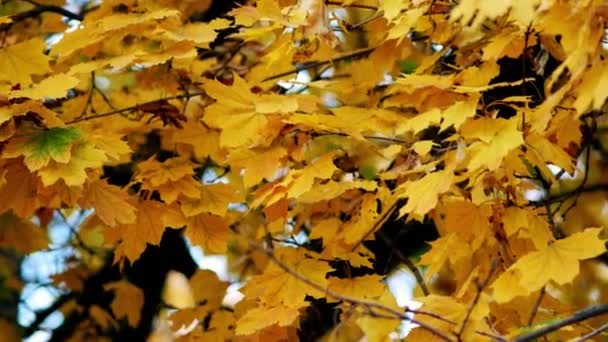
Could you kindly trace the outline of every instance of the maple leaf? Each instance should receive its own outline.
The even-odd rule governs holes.
[[[602,146],[608,65],[602,43],[608,6],[598,1],[389,1],[253,0],[239,6],[220,1],[104,1],[93,11],[74,13],[60,0],[3,3],[0,23],[0,255],[48,250],[44,228],[53,226],[57,209],[79,234],[68,242],[75,251],[66,271],[52,279],[73,298],[58,309],[67,317],[83,318],[70,330],[68,318],[56,332],[71,340],[119,338],[153,325],[149,339],[186,341],[269,340],[385,341],[402,335],[403,311],[388,288],[387,273],[396,269],[379,267],[387,250],[369,251],[361,241],[376,238],[375,229],[391,232],[394,210],[407,217],[396,233],[405,238],[419,233],[409,220],[433,222],[440,236],[420,259],[430,289],[443,293],[416,298],[426,313],[406,313],[420,324],[404,337],[412,341],[506,339],[528,331],[542,333],[542,325],[560,315],[566,323],[592,297],[601,302],[607,296],[597,264],[583,261],[605,252],[604,241],[597,236],[604,221]],[[192,270],[180,256],[190,243],[225,258],[229,270],[239,272],[242,299],[230,310],[232,295],[226,296],[229,284],[210,271]],[[13,258],[0,257],[0,296],[12,303],[23,284]],[[571,340],[599,330],[598,319],[552,332],[554,339]],[[188,241],[182,248],[155,248],[168,227]],[[85,307],[79,304],[90,295],[90,281],[99,283],[110,297]],[[162,289],[161,295],[144,297],[134,283]],[[15,322],[0,320],[0,332],[15,336]],[[211,169],[222,176],[209,184],[201,181]],[[565,231],[566,238],[554,240],[553,230]],[[41,330],[36,321],[22,332]],[[393,247],[410,256],[407,244]],[[542,193],[539,203],[531,203],[534,193]],[[390,310],[364,304],[369,300]],[[107,252],[117,265],[106,264]],[[156,310],[165,302],[172,310]],[[490,286],[477,286],[487,277]]]
[[[8,211],[0,214],[0,246],[7,248],[13,248],[20,253],[27,254],[45,248],[48,244],[45,232],[43,228],[35,226],[34,224],[23,220],[12,211]]]
[[[14,98],[24,97],[32,99],[57,98],[65,97],[69,89],[74,88],[80,81],[78,78],[63,74],[57,74],[44,79],[38,83],[22,89],[10,92],[9,97]]]
[[[221,216],[224,216],[228,210],[228,205],[232,203],[240,203],[245,199],[237,187],[232,184],[223,184],[219,183],[217,184],[203,185],[198,188],[199,193],[196,199],[184,199],[181,204],[181,208],[186,216],[193,216],[205,212]]]
[[[21,217],[30,217],[42,203],[39,197],[39,187],[41,186],[39,178],[35,174],[31,173],[24,164],[18,160],[13,162],[0,164],[5,171],[4,178],[5,184],[0,185],[0,195],[3,201],[0,201],[0,212],[4,212],[11,209]]]
[[[172,208],[168,208],[158,201],[144,200],[137,203],[137,217],[135,222],[127,224],[120,224],[110,230],[105,232],[110,241],[120,240],[116,250],[114,258],[115,262],[125,258],[132,262],[138,259],[141,254],[145,249],[147,244],[156,245],[160,243],[165,227],[179,228],[185,225],[185,221],[177,214],[178,210]]]
[[[138,171],[134,176],[134,180],[142,183],[142,189],[152,191],[157,189],[163,201],[169,204],[174,202],[182,195],[191,199],[197,199],[200,193],[199,184],[193,177],[194,171],[194,165],[188,160],[184,158],[171,158],[161,162],[152,158],[138,164]]]
[[[65,162],[52,161],[38,171],[44,185],[52,185],[60,179],[64,181],[66,185],[80,185],[84,184],[87,178],[86,170],[92,168],[100,168],[107,159],[106,153],[96,148],[88,142],[81,141],[73,144],[69,160]]]
[[[83,137],[82,133],[79,129],[71,127],[56,127],[45,130],[38,129],[30,126],[19,131],[8,143],[3,151],[4,158],[11,158],[23,156],[25,165],[32,171],[36,171],[45,166],[52,160],[62,163],[68,163],[71,157],[72,144]]]
[[[243,316],[238,319],[237,323],[236,334],[239,335],[249,335],[276,324],[279,326],[288,326],[293,325],[300,315],[298,308],[279,304],[275,306],[254,308],[247,311]]]
[[[395,318],[391,319],[377,317],[373,317],[373,315],[364,314],[357,318],[356,321],[357,325],[364,331],[366,336],[369,341],[383,341],[393,332],[397,330],[401,322],[400,320]],[[385,287],[379,298],[378,302],[385,306],[393,309],[397,311],[402,310],[398,305],[392,293]]]
[[[114,298],[111,305],[112,313],[118,318],[126,317],[130,326],[135,327],[138,325],[141,317],[141,308],[144,303],[144,296],[142,290],[134,285],[124,280],[120,281],[104,284],[104,290],[109,291],[114,291]]]
[[[558,240],[539,250],[528,254],[516,261],[507,272],[512,271],[516,272],[519,286],[530,293],[544,287],[550,280],[562,285],[572,281],[579,272],[579,261],[595,257],[606,251],[605,241],[597,237],[603,228],[589,228],[582,232],[573,234],[566,238]],[[507,290],[504,286],[505,282],[502,278],[508,276],[503,274],[494,282],[499,285],[493,285],[496,294],[501,302],[508,301],[518,293],[513,294],[501,292]]]
[[[271,263],[262,274],[254,277],[248,282],[242,290],[249,298],[257,298],[264,304],[272,307],[277,306],[296,309],[309,305],[304,300],[307,295],[319,298],[324,296],[323,292],[304,283],[275,264]],[[275,251],[275,253],[279,259],[287,264],[297,273],[309,279],[320,286],[326,288],[328,284],[326,274],[331,271],[331,267],[325,262],[307,256],[308,253],[298,249],[282,248]]]
[[[0,125],[13,118],[27,117],[27,115],[35,113],[35,115],[42,119],[46,127],[52,128],[53,127],[60,127],[65,125],[61,120],[57,118],[57,114],[43,105],[43,104],[38,101],[32,101],[26,100],[24,101],[19,101],[8,106],[0,107]]]
[[[219,147],[219,132],[208,128],[199,121],[190,119],[185,123],[181,129],[172,130],[167,142],[169,144],[175,144],[176,148],[180,154],[183,154],[184,150],[191,150],[195,157],[200,160],[208,157],[217,162],[222,162],[225,158],[225,152]]]
[[[274,176],[281,165],[281,160],[286,156],[287,152],[283,147],[276,147],[271,149],[259,152],[252,150],[243,150],[235,151],[235,153],[231,154],[230,161],[233,166],[244,170],[243,181],[245,187],[250,187],[258,183],[263,179],[270,179]]]
[[[431,250],[423,255],[419,263],[423,265],[428,265],[429,267],[425,276],[427,280],[432,276],[438,273],[447,261],[452,265],[457,265],[462,260],[466,260],[470,258],[469,245],[464,241],[455,233],[451,233],[438,239],[438,240],[431,242]]]
[[[217,81],[207,82],[204,86],[205,92],[217,101],[206,109],[203,121],[209,125],[221,129],[220,140],[220,145],[224,147],[249,147],[264,140],[265,132],[271,121],[268,115],[293,112],[298,109],[298,103],[295,98],[277,95],[259,95],[253,94],[245,80],[235,74],[232,86],[227,86]]]
[[[419,180],[405,183],[396,190],[397,195],[401,198],[408,198],[406,205],[400,209],[400,216],[410,213],[419,217],[424,215],[436,206],[440,194],[448,191],[452,183],[453,173],[452,169],[446,168],[446,169],[428,174],[423,177]]]
[[[487,168],[492,171],[498,168],[501,164],[504,157],[512,150],[523,144],[523,137],[521,131],[517,130],[518,120],[510,119],[509,121],[505,122],[501,130],[497,132],[495,136],[491,138],[490,143],[478,142],[474,143],[466,149],[472,156],[468,166],[471,171],[481,167]]]
[[[92,181],[87,183],[82,197],[79,202],[81,206],[95,208],[95,214],[105,223],[110,226],[114,226],[118,223],[133,223],[136,219],[136,208],[130,203],[129,198],[126,192],[115,186],[109,184],[105,181],[101,180]]]
[[[385,287],[382,283],[382,277],[377,275],[365,275],[365,276],[341,279],[333,277],[329,279],[329,289],[337,293],[353,298],[367,299],[380,297],[385,292]]]
[[[32,83],[31,75],[40,74],[44,74],[50,71],[49,64],[50,58],[44,54],[45,44],[41,38],[35,38],[0,49],[0,81],[9,82],[12,84],[19,84],[23,87],[27,86]],[[19,68],[16,67],[18,64]]]
[[[227,252],[226,251],[229,239],[231,235],[231,230],[222,217],[207,213],[203,213],[188,217],[188,220],[186,234],[190,240],[195,245],[200,245],[206,253],[210,254]]]
[[[330,152],[319,158],[309,165],[301,169],[295,170],[291,170],[283,180],[259,196],[251,205],[255,207],[265,201],[266,205],[270,205],[287,195],[287,198],[294,198],[299,196],[310,190],[312,186],[317,178],[324,179],[330,178],[337,169],[333,162],[334,154]]]

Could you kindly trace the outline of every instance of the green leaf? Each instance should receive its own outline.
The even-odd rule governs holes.
[[[408,74],[414,73],[418,66],[418,64],[415,60],[407,59],[406,59],[399,62],[399,66],[401,73]]]
[[[366,166],[362,166],[359,171],[362,177],[368,180],[370,180],[375,179],[377,174],[377,170],[375,166],[373,165],[364,165]]]
[[[67,163],[71,157],[71,147],[73,142],[83,137],[82,133],[79,129],[72,127],[56,127],[42,130],[37,128],[30,128],[24,129],[7,144],[4,152],[4,156],[10,158],[24,156],[24,161],[27,166],[32,172],[46,166],[51,159],[61,163]]]

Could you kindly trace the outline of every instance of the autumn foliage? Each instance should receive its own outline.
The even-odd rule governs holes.
[[[608,144],[607,133],[608,62],[604,43],[608,6],[602,1],[298,0],[217,1],[129,0],[85,1],[79,6],[59,0],[5,0],[0,2],[0,266],[0,334],[10,339],[34,334],[50,313],[61,311],[65,321],[51,332],[52,340],[249,341],[307,340],[365,341],[530,341],[539,336],[551,341],[607,338],[608,264],[605,241]],[[47,228],[59,224],[70,226],[72,253],[49,282],[61,293],[52,306],[36,312],[32,324],[16,324],[19,292],[24,284],[19,263],[30,253],[49,249]],[[226,256],[229,278],[198,268],[187,250],[189,245],[200,246],[205,254]],[[389,289],[387,279],[404,271],[416,280],[412,302],[404,306]],[[241,300],[224,300],[230,284],[240,284]]]

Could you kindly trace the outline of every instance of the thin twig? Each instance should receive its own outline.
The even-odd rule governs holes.
[[[371,48],[366,48],[358,50],[329,60],[323,61],[305,63],[296,67],[293,69],[288,71],[273,75],[263,79],[263,82],[276,79],[306,70],[322,66],[344,60],[352,58],[360,57],[368,54],[375,50],[375,46]]]
[[[595,317],[606,314],[608,314],[608,304],[604,304],[600,305],[592,306],[576,312],[570,316],[547,325],[539,329],[519,336],[511,342],[526,342],[535,340],[535,339],[546,335],[561,328]]]
[[[477,290],[474,298],[466,313],[461,326],[457,334],[458,339],[460,340],[472,313],[475,307],[479,301],[482,293],[485,288],[488,284],[498,266],[497,260],[492,260],[490,271],[489,271],[487,276],[482,283],[477,283]]]
[[[80,118],[76,118],[70,121],[66,122],[66,124],[73,124],[79,122],[84,121],[106,117],[118,114],[121,114],[133,111],[137,111],[140,107],[148,105],[162,101],[166,101],[178,99],[188,99],[193,97],[205,95],[203,92],[192,92],[194,93],[182,94],[178,95],[154,100],[132,106],[107,112]]]
[[[581,342],[586,341],[599,334],[607,330],[608,330],[608,323],[606,323],[588,333],[582,336],[578,339],[573,342]]]
[[[531,312],[530,316],[528,320],[528,326],[532,326],[534,320],[540,307],[540,305],[545,294],[545,286],[543,286],[540,291],[540,293]]]
[[[414,276],[424,295],[427,296],[431,294],[418,267],[394,245],[392,241],[383,234],[380,233],[376,235],[381,238],[388,246],[391,250],[397,257],[397,258],[405,264],[407,268],[411,271]]]
[[[72,299],[76,297],[76,293],[70,292],[63,295],[58,298],[50,305],[44,309],[39,311],[35,312],[35,319],[28,327],[24,328],[23,332],[23,336],[27,337],[33,334],[40,329],[39,325],[40,326],[51,314],[55,312]]]

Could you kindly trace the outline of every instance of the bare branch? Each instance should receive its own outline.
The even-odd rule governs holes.
[[[65,17],[69,19],[81,21],[83,20],[83,16],[77,13],[72,12],[62,7],[54,5],[47,5],[41,4],[35,1],[29,0],[21,0],[28,3],[34,5],[34,8],[25,12],[21,12],[11,16],[12,22],[7,24],[9,28],[13,24],[27,19],[36,17],[46,12],[55,13]]]
[[[603,304],[601,305],[592,306],[576,312],[570,316],[547,325],[539,329],[526,334],[521,335],[513,340],[513,342],[526,342],[535,340],[535,339],[546,335],[561,328],[595,317],[606,314],[608,314],[608,304]]]

